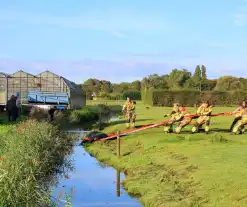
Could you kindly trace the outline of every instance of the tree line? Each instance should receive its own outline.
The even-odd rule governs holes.
[[[137,80],[132,82],[123,82],[118,84],[105,80],[100,80],[91,78],[87,80],[81,85],[82,89],[86,92],[87,98],[91,98],[93,94],[100,97],[115,97],[128,92],[140,92],[144,88],[151,88],[165,90],[181,90],[181,89],[204,91],[226,91],[247,90],[247,79],[230,76],[223,76],[217,79],[207,79],[207,71],[205,65],[197,65],[193,74],[186,69],[179,69],[175,68],[168,74],[160,75],[156,74],[152,74],[147,77],[144,77],[141,81]]]

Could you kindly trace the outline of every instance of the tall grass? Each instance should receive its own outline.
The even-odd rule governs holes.
[[[47,182],[45,182],[61,165],[65,157],[72,148],[73,142],[72,137],[59,131],[57,127],[44,122],[39,122],[35,120],[28,120],[17,125],[15,129],[2,134],[0,137],[0,145],[5,157],[6,158],[0,161],[0,206],[4,206],[19,207],[23,206],[30,207],[36,207],[49,202],[49,197],[47,194]]]

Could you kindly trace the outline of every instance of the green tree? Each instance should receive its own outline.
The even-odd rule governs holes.
[[[141,82],[138,80],[134,81],[130,84],[130,85],[129,89],[135,91],[141,91]]]
[[[239,78],[231,76],[222,76],[224,77],[220,77],[217,81],[217,83],[215,89],[215,90],[222,91],[229,91],[242,90],[244,89],[244,85]]]
[[[187,80],[191,78],[191,73],[189,72],[185,69],[180,70],[178,69],[173,69],[169,75],[168,79],[167,80],[168,85],[170,89],[177,89],[182,88],[185,84]]]
[[[199,84],[201,80],[201,69],[199,65],[197,65],[195,71],[193,75],[193,79],[196,84]]]
[[[210,80],[206,79],[208,80],[203,81],[201,86],[201,90],[204,91],[209,91],[214,90],[215,86],[216,88],[217,80]]]
[[[111,82],[103,80],[103,81],[100,82],[100,91],[102,92],[111,93],[112,91],[112,86]]]
[[[202,82],[206,80],[207,80],[206,69],[206,68],[203,64],[201,67],[201,76]]]
[[[185,82],[184,87],[188,89],[196,89],[197,87],[193,79],[194,78],[190,78]]]

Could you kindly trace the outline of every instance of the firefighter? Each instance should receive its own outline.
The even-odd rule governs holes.
[[[127,116],[126,111],[127,106],[130,102],[131,100],[128,96],[127,99],[124,105],[123,104],[122,112],[124,117],[126,118],[126,114]]]
[[[204,102],[203,102],[199,108],[198,107],[197,114],[199,117],[196,122],[192,129],[192,133],[198,132],[200,128],[204,123],[205,125],[205,132],[207,133],[209,132],[210,118],[211,118],[210,116],[212,112],[212,107],[209,103],[208,101]]]
[[[244,112],[247,106],[246,101],[243,101],[238,108],[231,113],[232,114],[236,115],[235,116],[235,117],[230,127],[229,132],[233,132],[232,131],[236,123],[240,120],[241,120],[243,112]]]
[[[172,127],[175,122],[178,122],[182,120],[184,116],[184,114],[183,107],[182,107],[177,103],[176,102],[173,106],[172,112],[169,114],[165,114],[164,117],[171,116],[171,118],[169,119],[167,124],[165,125],[164,130],[165,133],[169,133],[172,132]]]
[[[134,126],[135,128],[135,121],[136,117],[135,110],[135,104],[136,102],[131,101],[133,100],[128,99],[128,100],[124,106],[123,109],[124,112],[125,110],[125,116],[127,120],[127,128],[130,128],[131,124],[133,128]]]
[[[131,111],[130,116],[130,123],[132,128],[135,128],[136,114],[135,110],[136,108],[135,109],[136,103],[135,101],[132,101]]]
[[[245,126],[247,125],[247,111],[245,107],[244,109],[242,109],[240,113],[241,119],[237,121],[237,122],[233,128],[232,133],[235,134],[240,133],[238,134],[243,134],[245,130]]]
[[[181,106],[180,107],[181,114],[182,112],[183,114],[184,115],[182,120],[179,125],[176,129],[175,131],[177,135],[178,134],[179,134],[182,129],[186,126],[191,123],[192,119],[192,118],[186,108],[185,108]]]

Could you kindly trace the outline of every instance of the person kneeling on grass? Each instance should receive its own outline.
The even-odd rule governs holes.
[[[204,123],[205,125],[205,132],[207,133],[209,132],[209,128],[211,116],[210,116],[212,112],[212,107],[209,103],[208,101],[204,102],[203,102],[201,106],[199,108],[198,107],[197,114],[199,117],[196,122],[192,129],[192,133],[198,132],[200,128]]]
[[[230,127],[229,132],[232,132],[233,129],[236,124],[239,120],[241,120],[243,112],[244,112],[247,106],[246,101],[243,101],[238,108],[231,113],[229,114],[234,114],[235,116],[235,117]]]
[[[242,112],[241,115],[241,120],[238,120],[234,127],[232,131],[233,134],[238,134],[236,133],[243,134],[244,134],[245,128],[245,127],[247,124],[247,110],[245,109],[240,111]]]
[[[164,130],[165,133],[171,133],[173,131],[172,128],[174,123],[178,122],[183,120],[185,113],[186,115],[187,110],[183,107],[177,103],[176,102],[173,106],[172,112],[169,114],[165,114],[164,117],[171,116],[171,118],[169,119],[167,124],[165,125]]]

